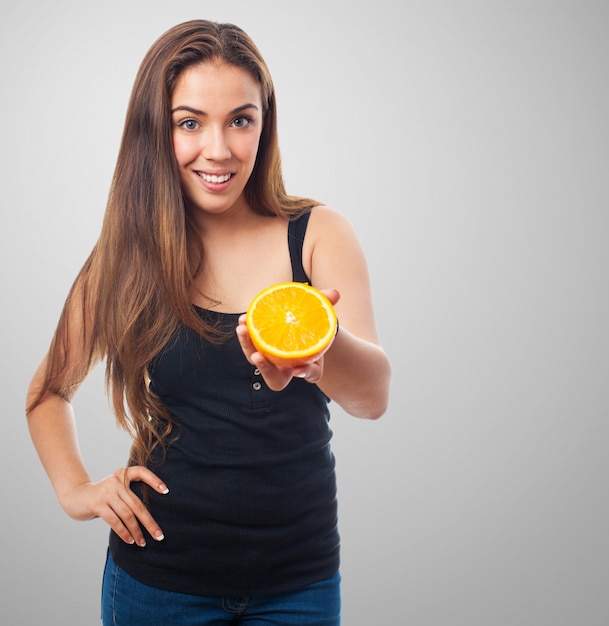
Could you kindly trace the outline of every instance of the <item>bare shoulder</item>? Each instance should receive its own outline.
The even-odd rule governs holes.
[[[312,252],[318,245],[332,245],[334,249],[339,244],[344,245],[350,243],[353,245],[358,245],[358,240],[354,229],[349,219],[342,213],[325,205],[319,205],[312,208],[305,244],[309,246]]]
[[[303,249],[303,264],[313,285],[322,289],[337,289],[340,294],[340,300],[335,307],[343,325],[360,337],[376,342],[377,338],[372,307],[367,261],[357,235],[349,219],[343,214],[326,206],[315,206],[312,211]]]
[[[351,224],[347,217],[342,213],[326,205],[318,205],[312,208],[310,222],[312,227],[324,229],[326,227],[346,228],[351,229]]]

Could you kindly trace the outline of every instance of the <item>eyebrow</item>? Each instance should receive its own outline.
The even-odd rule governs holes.
[[[178,111],[186,111],[196,115],[205,116],[206,114],[205,112],[186,105],[181,105],[171,110],[172,114]],[[248,103],[235,108],[229,112],[229,115],[234,115],[249,109],[254,109],[258,110],[258,107],[252,103]]]

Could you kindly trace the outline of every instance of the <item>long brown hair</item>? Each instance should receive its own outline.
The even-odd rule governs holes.
[[[264,118],[256,164],[243,193],[252,209],[262,215],[293,218],[314,201],[285,194],[278,142],[275,92],[268,68],[255,44],[238,26],[195,19],[176,26],[164,33],[152,46],[140,65],[129,101],[121,144],[99,239],[80,272],[67,299],[49,351],[43,388],[27,409],[31,411],[49,390],[68,398],[96,358],[106,358],[106,384],[118,424],[133,436],[131,463],[146,464],[156,446],[164,443],[172,428],[171,417],[149,388],[148,370],[151,360],[162,350],[181,323],[191,327],[212,342],[218,334],[197,315],[190,301],[190,288],[203,259],[204,249],[185,208],[171,137],[170,101],[177,79],[186,68],[216,59],[247,70],[260,85]],[[81,331],[86,363],[78,362],[76,369],[70,366],[75,341],[74,325]]]

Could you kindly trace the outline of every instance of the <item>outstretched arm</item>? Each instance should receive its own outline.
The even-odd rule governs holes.
[[[303,251],[304,263],[313,285],[322,290],[337,289],[341,298],[334,304],[340,323],[339,331],[330,349],[325,355],[323,376],[318,384],[326,394],[339,404],[345,411],[354,416],[372,419],[380,417],[387,410],[391,375],[390,362],[380,344],[375,322],[367,263],[360,243],[349,221],[342,215],[326,207],[316,207],[312,213]]]
[[[339,321],[339,330],[329,350],[317,361],[309,366],[293,369],[277,368],[256,351],[248,337],[244,317],[240,321],[237,331],[245,356],[260,370],[270,388],[276,390],[284,389],[293,376],[304,377],[308,382],[318,384],[322,390],[348,413],[357,417],[375,419],[381,416],[387,409],[391,374],[390,362],[380,344],[375,325],[367,265],[361,246],[348,220],[328,207],[316,207],[312,212],[303,248],[303,265],[314,286],[324,292],[335,306]]]

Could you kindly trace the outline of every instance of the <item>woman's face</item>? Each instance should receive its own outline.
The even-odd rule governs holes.
[[[240,68],[220,62],[208,62],[187,68],[177,79],[171,103],[173,147],[178,164],[182,189],[191,207],[212,214],[222,213],[244,206],[243,191],[255,164],[262,129],[263,117],[260,87],[248,72]]]

